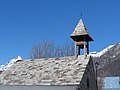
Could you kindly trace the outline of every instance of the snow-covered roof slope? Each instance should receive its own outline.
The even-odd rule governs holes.
[[[13,65],[16,61],[21,60],[23,59],[19,56],[17,56],[17,58],[12,59],[7,63],[5,65],[1,65],[0,67],[0,71],[6,70]]]

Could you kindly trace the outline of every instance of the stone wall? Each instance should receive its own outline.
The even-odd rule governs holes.
[[[97,90],[96,79],[96,77],[93,63],[93,62],[91,57],[86,67],[86,69],[82,79],[80,83],[80,90]]]

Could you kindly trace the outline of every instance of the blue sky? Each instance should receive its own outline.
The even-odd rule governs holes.
[[[39,42],[45,40],[53,40],[55,43],[60,44],[64,43],[64,42],[68,41],[72,42],[72,40],[69,36],[73,31],[77,24],[80,18],[80,14],[82,11],[83,16],[83,20],[90,34],[93,38],[95,42],[91,42],[90,47],[90,51],[99,51],[111,44],[114,44],[120,42],[120,0],[0,0],[0,64],[4,64],[6,62],[10,59],[15,57],[19,55],[24,59],[28,59],[31,48],[34,43]]]

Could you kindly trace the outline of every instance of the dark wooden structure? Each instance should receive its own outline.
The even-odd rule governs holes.
[[[80,55],[80,49],[84,49],[84,56],[86,57],[88,53],[89,55],[89,41],[93,41],[92,37],[90,36],[81,18],[78,24],[73,32],[70,36],[74,41],[75,43],[75,53],[76,57],[78,55]],[[87,51],[86,52],[86,50],[87,50]],[[86,55],[86,53],[87,53],[87,54]]]

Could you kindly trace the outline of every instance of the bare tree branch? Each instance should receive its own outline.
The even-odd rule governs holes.
[[[30,57],[31,58],[33,59],[44,58],[59,57],[70,56],[74,55],[74,47],[73,43],[66,42],[66,43],[61,46],[56,46],[53,41],[46,41],[48,40],[41,42],[33,45],[31,50]]]

